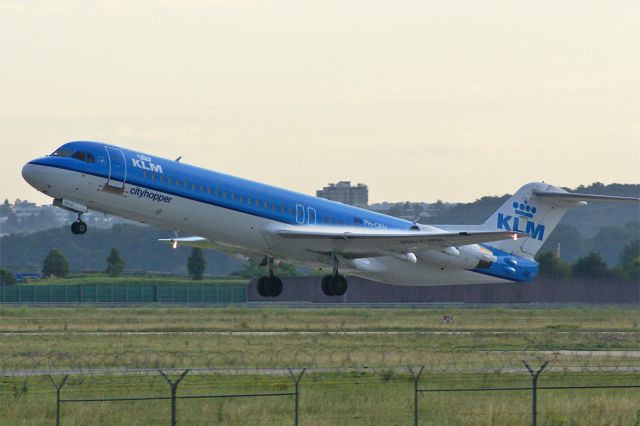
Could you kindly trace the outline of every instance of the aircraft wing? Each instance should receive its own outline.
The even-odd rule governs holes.
[[[178,237],[163,239],[159,239],[158,241],[170,244],[175,248],[180,245],[181,246],[198,247],[204,249],[210,249],[244,257],[248,257],[259,260],[262,258],[263,254],[243,249],[220,244],[206,238],[197,236],[191,236],[189,237]]]
[[[406,253],[421,250],[435,249],[524,237],[528,235],[519,232],[507,231],[437,232],[411,231],[349,231],[306,227],[298,229],[280,229],[275,232],[284,239],[293,241],[302,248],[311,251],[321,253],[335,253],[350,258],[384,256],[395,253]]]

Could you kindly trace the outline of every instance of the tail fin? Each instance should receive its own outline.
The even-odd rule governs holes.
[[[559,198],[555,199],[537,195],[537,194],[552,193],[559,195],[569,194],[568,192],[548,184],[535,182],[526,184],[511,197],[484,223],[483,228],[512,231],[518,231],[528,234],[528,238],[521,238],[517,240],[505,240],[487,244],[502,251],[529,258],[534,257],[561,219],[569,207],[586,204],[582,201],[568,201]]]
[[[528,258],[534,257],[564,215],[568,208],[585,205],[589,202],[605,202],[618,201],[640,203],[640,198],[571,193],[549,184],[536,182],[526,184],[520,189],[484,223],[482,227],[488,230],[494,230],[518,231],[528,234],[528,238],[523,238],[516,240],[505,240],[488,243],[491,247],[510,253]]]

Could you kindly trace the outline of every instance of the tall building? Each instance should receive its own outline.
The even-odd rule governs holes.
[[[316,196],[350,205],[363,208],[367,208],[368,204],[368,187],[365,185],[360,183],[356,186],[352,186],[350,181],[341,181],[337,183],[331,183],[322,189],[317,191]]]

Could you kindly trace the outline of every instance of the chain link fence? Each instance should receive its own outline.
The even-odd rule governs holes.
[[[70,354],[58,352],[0,354],[0,425],[42,420],[44,424],[387,424],[505,424],[571,424],[629,424],[640,423],[640,351],[526,351],[436,352],[427,348],[406,349],[353,347],[290,351],[184,352],[133,351],[129,352]]]

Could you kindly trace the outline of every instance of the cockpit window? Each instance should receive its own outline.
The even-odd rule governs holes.
[[[81,151],[77,151],[70,157],[83,161],[87,160],[86,159],[86,153]]]
[[[60,148],[50,155],[52,156],[67,157],[71,157],[74,153],[75,151],[63,148]]]
[[[95,163],[95,157],[90,153],[82,151],[77,151],[61,148],[54,152],[51,156],[64,157],[68,157],[76,159],[84,162],[91,163]]]
[[[94,156],[90,153],[85,152],[81,151],[77,151],[70,157],[89,163],[94,163],[95,161]]]

